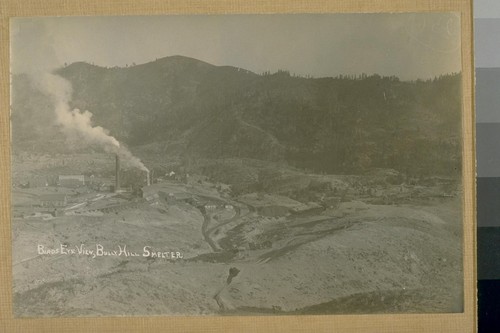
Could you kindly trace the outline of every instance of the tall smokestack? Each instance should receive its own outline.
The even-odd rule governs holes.
[[[120,188],[120,159],[118,155],[119,154],[115,154],[115,192],[118,192]]]
[[[151,185],[150,172],[148,169],[146,172],[147,182],[147,186],[150,186]]]

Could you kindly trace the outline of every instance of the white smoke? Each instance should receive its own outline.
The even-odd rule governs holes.
[[[38,88],[46,94],[52,97],[55,108],[56,123],[61,126],[62,131],[68,136],[79,136],[88,144],[100,146],[105,151],[111,153],[118,154],[126,166],[138,168],[144,171],[148,171],[144,164],[125,147],[121,145],[117,139],[110,135],[107,130],[100,126],[93,126],[92,121],[92,113],[87,110],[81,111],[78,109],[71,109],[70,104],[72,93],[72,87],[70,82],[60,76],[47,72],[43,72],[36,75],[32,75],[32,78]]]
[[[61,125],[64,132],[69,135],[78,134],[92,144],[102,145],[106,149],[113,149],[121,147],[119,143],[114,137],[107,134],[106,130],[99,126],[92,126],[92,113],[86,110],[82,112],[78,109],[71,110],[69,103],[71,98],[72,90],[70,83],[62,77],[49,73],[42,73],[40,78],[35,78],[39,89],[53,98],[55,108],[56,122]]]
[[[11,71],[15,74],[25,73],[30,77],[33,84],[42,92],[52,98],[55,112],[54,117],[55,121],[61,128],[64,134],[70,138],[77,137],[82,144],[94,145],[110,153],[118,154],[126,167],[133,167],[146,171],[148,170],[141,161],[122,145],[102,127],[93,125],[91,112],[71,108],[70,104],[73,94],[71,83],[62,77],[54,74],[55,69],[62,67],[64,56],[64,44],[56,40],[53,32],[58,30],[57,18],[50,19],[38,18],[16,18],[11,20]]]

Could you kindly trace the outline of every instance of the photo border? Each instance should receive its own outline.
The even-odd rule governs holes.
[[[278,0],[271,1],[259,0],[131,0],[0,0],[0,311],[0,331],[5,333],[18,332],[217,332],[390,332],[438,332],[443,333],[476,332],[477,305],[476,300],[476,256],[475,121],[473,109],[474,92],[473,87],[472,0],[382,0],[376,2],[372,0]],[[462,89],[463,187],[464,244],[463,248],[464,270],[464,313],[449,314],[319,315],[281,316],[208,316],[120,317],[30,318],[14,318],[12,303],[12,239],[11,230],[10,123],[9,17],[49,16],[82,16],[194,14],[351,13],[365,13],[369,12],[457,12],[461,15],[462,38]]]

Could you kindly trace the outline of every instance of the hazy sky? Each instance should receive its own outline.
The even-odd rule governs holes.
[[[124,66],[134,62],[138,64],[173,55],[185,55],[217,65],[230,65],[240,67],[259,73],[284,69],[297,74],[319,77],[343,74],[377,73],[381,75],[395,75],[403,79],[427,78],[446,73],[461,71],[459,14],[453,13],[435,13],[431,14],[338,14],[250,15],[143,16],[105,17],[18,18],[11,20],[12,60],[12,72],[19,72],[53,68],[77,61],[91,62],[101,66]]]

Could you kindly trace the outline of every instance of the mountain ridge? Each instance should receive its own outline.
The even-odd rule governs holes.
[[[294,166],[322,172],[362,172],[371,168],[388,167],[410,174],[439,174],[460,173],[461,149],[461,74],[446,75],[431,80],[401,81],[396,77],[383,77],[376,75],[347,76],[316,78],[294,76],[284,69],[274,73],[257,74],[247,70],[230,66],[216,66],[196,59],[180,56],[170,56],[140,65],[116,68],[106,68],[84,63],[74,63],[59,69],[55,72],[70,81],[73,87],[72,107],[92,111],[94,123],[108,129],[112,135],[129,146],[137,146],[164,141],[167,154],[211,158],[240,157],[285,162]],[[22,110],[33,106],[16,100],[12,109]]]

